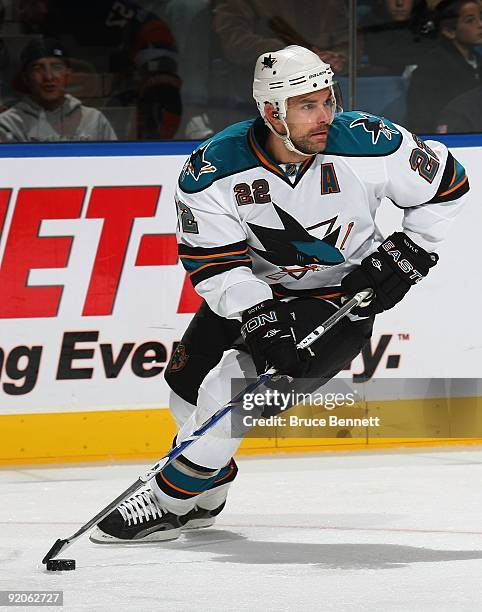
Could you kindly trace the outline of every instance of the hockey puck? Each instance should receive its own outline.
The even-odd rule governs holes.
[[[47,561],[46,566],[46,571],[68,571],[75,570],[76,566],[76,563],[74,559],[52,559]]]

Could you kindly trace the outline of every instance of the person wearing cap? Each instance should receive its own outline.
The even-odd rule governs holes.
[[[55,39],[35,39],[28,43],[21,53],[21,79],[24,87],[28,93],[14,106],[0,114],[0,140],[4,142],[47,142],[70,141],[109,141],[118,139],[107,118],[97,109],[85,106],[76,98],[66,92],[71,72],[69,60],[64,48]]]

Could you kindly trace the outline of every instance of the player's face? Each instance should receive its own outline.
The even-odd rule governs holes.
[[[53,108],[62,103],[65,95],[65,91],[70,71],[64,62],[55,57],[49,57],[37,60],[28,67],[25,78],[30,94],[41,106],[48,108]]]
[[[287,110],[286,121],[289,128],[292,142],[299,151],[309,154],[315,154],[321,152],[325,149],[328,137],[329,128],[334,116],[335,105],[330,88],[289,98]]]
[[[464,45],[469,45],[469,46],[482,44],[482,29],[481,8],[478,2],[469,2],[461,7],[455,33],[455,40]]]
[[[404,21],[409,19],[413,6],[415,0],[385,0],[386,9],[393,19],[395,21]]]

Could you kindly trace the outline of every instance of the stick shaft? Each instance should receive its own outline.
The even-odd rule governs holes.
[[[315,342],[319,337],[325,333],[354,308],[371,295],[371,290],[366,290],[356,294],[355,296],[348,301],[335,313],[330,317],[321,325],[316,328],[297,345],[298,349],[306,348]]]

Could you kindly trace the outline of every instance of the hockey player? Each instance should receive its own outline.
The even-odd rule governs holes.
[[[375,315],[395,306],[437,262],[436,251],[469,188],[465,170],[441,142],[425,142],[389,121],[364,112],[340,112],[332,68],[304,47],[292,46],[260,56],[256,63],[253,90],[261,118],[235,124],[201,144],[186,162],[180,176],[176,195],[180,257],[196,289],[205,301],[193,319],[171,359],[165,378],[173,391],[170,406],[179,427],[175,442],[181,442],[232,397],[231,380],[255,376],[270,366],[298,381],[330,379],[354,358],[369,339]],[[96,542],[155,541],[177,538],[183,529],[211,525],[222,508],[237,469],[232,457],[242,438],[230,436],[225,420],[221,420],[151,481],[151,486],[128,499],[100,523],[91,537]],[[337,309],[343,300],[368,286],[374,289],[375,297],[343,320],[312,346],[310,356],[297,351],[296,343]],[[375,228],[375,212],[385,196],[404,211],[403,229],[384,239]],[[242,335],[245,345],[232,348]]]

